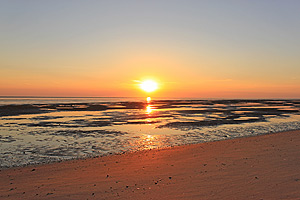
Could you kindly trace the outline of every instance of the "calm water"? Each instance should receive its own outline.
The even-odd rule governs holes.
[[[300,129],[300,100],[178,100],[154,100],[149,102],[136,98],[0,98],[0,161],[1,167],[9,167],[37,163],[42,163],[61,160],[117,153],[186,144],[196,143],[262,134],[266,134],[275,132]]]
[[[53,97],[39,97],[33,98],[29,97],[19,98],[0,97],[0,105],[22,104],[55,104],[60,103],[58,104],[67,103],[84,103],[103,102],[108,102],[127,101],[143,101],[143,98],[134,98],[126,97],[128,98],[106,97],[92,97],[88,98],[84,97],[71,98],[67,97],[61,97],[57,98]]]

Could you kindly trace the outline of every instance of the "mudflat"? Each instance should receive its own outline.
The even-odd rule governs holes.
[[[190,145],[127,153],[102,157],[67,161],[42,165],[4,169],[0,170],[0,199],[300,199],[300,131],[290,131],[271,134]]]

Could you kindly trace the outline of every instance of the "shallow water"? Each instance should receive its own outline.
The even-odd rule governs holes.
[[[24,104],[18,99],[9,101],[0,102],[0,146],[0,161],[1,167],[9,167],[37,163],[42,163],[61,160],[117,153],[186,144],[197,143],[270,133],[289,130],[295,130],[300,128],[300,100],[190,100],[158,100],[148,103],[137,99],[130,101],[123,99],[115,99],[111,101],[92,99],[83,99],[79,102],[69,99],[60,103],[60,99],[52,99],[46,103],[44,98],[40,102],[36,99],[31,100],[25,99]],[[34,101],[34,104],[27,104]]]

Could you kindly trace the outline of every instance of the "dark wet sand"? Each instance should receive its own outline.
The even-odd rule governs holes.
[[[77,160],[43,165],[9,169],[2,169],[0,173],[0,199],[265,199],[300,199],[300,131],[292,131],[267,135],[206,143],[155,150],[137,152],[83,160]]]

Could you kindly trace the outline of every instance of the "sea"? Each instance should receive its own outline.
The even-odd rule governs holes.
[[[102,156],[127,152],[144,150],[207,142],[259,135],[300,129],[300,99],[168,99],[154,99],[148,101],[144,98],[91,98],[81,97],[75,98],[49,97],[0,97],[0,168],[6,168],[54,162],[65,160]]]

